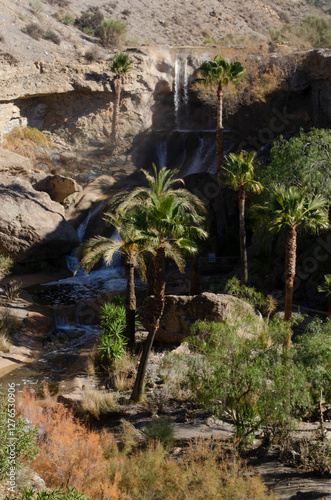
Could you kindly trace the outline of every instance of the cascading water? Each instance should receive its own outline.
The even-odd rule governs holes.
[[[157,146],[157,156],[158,164],[159,168],[162,168],[167,165],[167,142],[166,138],[162,137]]]
[[[179,130],[181,125],[183,121],[181,118],[185,117],[187,113],[187,109],[189,101],[189,77],[188,64],[189,56],[185,56],[185,59],[182,58],[179,53],[177,53],[174,68],[174,100],[175,118],[176,130]]]
[[[178,54],[176,54],[175,66],[174,85],[174,99],[175,117],[176,129],[180,128],[179,127],[180,102],[181,78],[181,59],[180,59]]]

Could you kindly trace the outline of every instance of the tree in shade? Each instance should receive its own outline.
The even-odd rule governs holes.
[[[286,187],[281,185],[277,185],[270,189],[270,198],[264,206],[256,207],[256,212],[263,216],[267,217],[269,224],[269,230],[278,232],[283,230],[286,231],[285,266],[285,308],[284,319],[287,321],[291,320],[292,311],[293,289],[296,270],[296,262],[297,234],[299,229],[313,234],[317,234],[322,231],[328,229],[329,225],[328,220],[328,203],[326,199],[319,195],[313,197],[307,194],[306,191],[297,187]],[[291,345],[291,335],[284,342],[284,348],[287,353]]]
[[[241,151],[240,153],[231,153],[226,156],[222,172],[221,180],[228,185],[232,190],[238,191],[239,213],[239,226],[240,246],[241,268],[241,284],[246,285],[248,281],[248,273],[247,250],[246,239],[245,216],[245,208],[246,192],[259,193],[263,190],[262,184],[254,179],[254,168],[253,164],[256,152]]]

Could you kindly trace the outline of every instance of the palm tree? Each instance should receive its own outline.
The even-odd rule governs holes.
[[[292,311],[293,289],[296,267],[297,229],[302,229],[313,234],[317,234],[321,231],[328,229],[328,203],[322,196],[318,195],[314,197],[310,197],[304,190],[297,187],[287,187],[280,185],[276,185],[271,190],[271,197],[264,207],[257,207],[257,211],[263,215],[267,215],[270,222],[269,227],[271,231],[279,232],[286,229],[285,269],[285,284],[286,288],[285,297],[285,309],[284,318],[287,322],[291,319]],[[291,335],[284,342],[285,352],[288,352],[291,344]]]
[[[176,171],[162,168],[159,172],[153,164],[154,177],[142,170],[150,186],[136,188],[131,192],[121,193],[113,203],[123,211],[135,209],[145,215],[144,225],[140,227],[148,239],[149,243],[149,250],[153,257],[154,280],[154,303],[152,327],[145,342],[139,368],[131,397],[132,401],[138,401],[142,394],[144,380],[150,351],[164,310],[165,290],[165,258],[172,258],[180,270],[184,271],[185,263],[184,254],[194,255],[198,249],[195,240],[207,237],[207,233],[200,227],[204,220],[205,208],[199,199],[184,188],[174,189]]]
[[[239,226],[240,246],[241,268],[241,284],[246,285],[248,281],[248,272],[247,253],[246,240],[245,217],[245,206],[246,192],[251,192],[259,194],[263,188],[262,184],[255,180],[254,179],[254,168],[253,163],[256,153],[254,152],[241,151],[240,153],[230,153],[225,159],[225,167],[223,167],[221,179],[234,190],[238,191],[239,209]]]
[[[319,286],[318,287],[318,291],[321,292],[325,293],[325,294],[328,299],[328,316],[330,319],[331,315],[331,276],[330,274],[326,274],[325,276],[324,274],[324,284]]]
[[[245,70],[241,63],[238,61],[231,62],[220,55],[218,55],[212,60],[204,61],[198,69],[200,76],[197,80],[207,86],[212,87],[216,86],[217,96],[217,114],[216,137],[216,143],[217,165],[219,176],[221,173],[222,168],[223,146],[223,88],[230,83],[237,84],[245,75]]]
[[[116,74],[113,81],[115,93],[115,98],[113,110],[112,126],[112,130],[111,134],[112,140],[113,145],[116,146],[118,138],[118,124],[120,104],[121,92],[122,88],[123,78],[131,69],[133,61],[127,54],[122,53],[118,53],[112,60],[111,71]]]
[[[100,236],[95,237],[82,244],[79,251],[80,265],[88,272],[93,268],[96,263],[103,259],[106,264],[110,265],[115,254],[119,254],[123,256],[128,273],[126,296],[126,335],[129,340],[129,344],[133,350],[135,343],[135,328],[136,300],[134,280],[134,276],[135,268],[137,268],[141,276],[145,278],[145,266],[143,253],[146,249],[147,238],[137,227],[139,224],[139,213],[124,213],[118,210],[116,214],[105,213],[105,218],[106,222],[113,225],[117,230],[121,239],[111,239]]]

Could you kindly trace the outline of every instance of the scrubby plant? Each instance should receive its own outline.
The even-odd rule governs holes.
[[[16,497],[15,500],[89,500],[88,497],[82,494],[78,491],[73,488],[67,488],[65,492],[60,489],[52,490],[44,490],[40,492],[36,492],[31,488],[26,488],[21,495]],[[12,498],[7,496],[3,500],[12,500]]]
[[[0,390],[0,420],[1,424],[0,429],[0,481],[5,479],[13,466],[19,469],[24,462],[29,462],[35,457],[38,452],[36,441],[38,432],[34,426],[28,427],[27,421],[23,418],[17,415],[15,409],[15,402],[16,398],[12,398],[15,393],[15,384],[9,384],[6,389],[8,389],[8,395],[4,393],[3,389]],[[14,444],[14,460],[11,451]]]
[[[124,42],[125,37],[127,29],[126,23],[121,20],[115,19],[104,19],[95,30],[95,35],[100,39],[103,46],[107,48],[113,47],[117,47]]]
[[[20,324],[20,320],[13,315],[5,306],[0,309],[0,351],[5,352],[10,352],[11,348],[11,343],[10,339],[12,334],[17,330]]]
[[[44,30],[36,23],[32,23],[34,22],[27,24],[24,29],[24,32],[32,38],[36,40],[40,40],[43,36],[44,34]]]
[[[12,269],[14,265],[14,261],[11,258],[0,253],[0,279],[4,278],[5,276],[9,274]]]
[[[44,39],[47,40],[51,41],[55,44],[59,45],[61,43],[61,39],[55,32],[51,30],[47,30],[45,34],[43,36]]]
[[[17,282],[16,280],[10,280],[9,282],[4,285],[4,295],[7,301],[11,302],[17,299],[19,296],[22,284],[21,282]]]
[[[93,47],[93,48],[86,51],[84,55],[85,60],[89,63],[97,61],[100,59],[100,53],[97,47]]]
[[[270,295],[265,295],[254,287],[250,287],[241,284],[238,278],[234,276],[226,282],[224,289],[228,294],[235,296],[244,300],[250,304],[268,317],[277,308],[277,303],[275,299]]]
[[[103,21],[104,17],[101,11],[97,8],[92,9],[82,12],[81,16],[75,20],[75,25],[85,32],[94,35],[95,31],[102,21]]]
[[[90,389],[85,389],[82,394],[83,396],[82,400],[80,403],[80,409],[83,413],[84,419],[90,420],[90,418],[98,420],[104,415],[115,409],[115,401],[114,394],[109,392],[102,391]]]
[[[61,19],[63,20],[61,20],[63,24],[68,25],[74,25],[75,23],[75,18],[69,14],[67,14]]]
[[[302,37],[307,40],[311,43],[313,47],[318,48],[327,48],[331,47],[331,21],[323,17],[313,16],[315,15],[309,15],[302,19],[299,29],[299,31]]]
[[[172,445],[174,438],[174,427],[173,422],[170,418],[165,416],[155,417],[150,420],[144,429],[145,434],[150,438],[155,440],[159,440],[163,445],[168,446]]]
[[[288,431],[296,418],[310,406],[310,397],[307,381],[302,368],[292,361],[285,363],[280,346],[288,334],[289,325],[275,318],[268,322],[251,315],[238,316],[234,319],[218,323],[196,322],[192,330],[192,335],[189,339],[191,354],[185,356],[181,355],[181,365],[186,376],[181,385],[190,390],[195,400],[221,418],[230,418],[236,428],[236,439],[240,445],[245,444],[260,428],[269,440],[276,433]]]

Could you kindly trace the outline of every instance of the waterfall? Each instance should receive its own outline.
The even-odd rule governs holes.
[[[186,171],[186,175],[188,175],[196,173],[200,171],[202,156],[202,155],[204,148],[204,140],[199,134],[198,137],[198,146],[197,148],[194,156],[187,172]]]
[[[184,94],[183,99],[184,105],[187,111],[187,107],[189,99],[189,87],[188,68],[188,57],[186,57],[184,65],[184,81],[183,88]]]
[[[162,138],[158,143],[157,148],[157,152],[158,164],[159,168],[166,166],[167,162],[167,142],[165,138]]]
[[[179,57],[178,52],[176,55],[175,65],[174,86],[174,98],[175,118],[176,128],[179,128],[179,121],[180,101],[181,79],[181,60]]]

